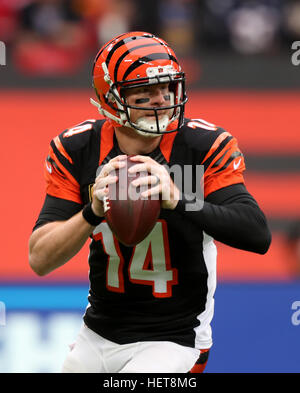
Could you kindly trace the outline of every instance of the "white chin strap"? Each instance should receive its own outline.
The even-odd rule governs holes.
[[[148,137],[157,137],[157,126],[156,119],[149,119],[147,116],[140,118],[134,123],[137,127],[145,130],[145,132],[134,128],[135,131],[140,135],[142,135]],[[164,115],[161,119],[158,120],[159,126],[159,131],[162,132],[166,131],[167,128],[170,120],[168,115]]]

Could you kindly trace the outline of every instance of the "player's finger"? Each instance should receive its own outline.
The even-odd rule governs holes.
[[[97,178],[106,176],[110,174],[110,172],[114,171],[123,167],[126,165],[125,161],[121,160],[117,160],[115,161],[111,161],[103,166],[103,167],[100,173]]]
[[[127,159],[127,155],[119,155],[115,157],[108,162],[122,161],[126,159]]]
[[[94,191],[93,196],[97,198],[98,200],[103,201],[103,199],[108,193],[108,189],[106,188],[100,188],[102,189],[98,189]]]
[[[119,155],[110,160],[108,163],[103,166],[98,177],[101,176],[107,176],[111,171],[115,169],[124,167],[126,165],[125,160],[128,157],[125,155]]]
[[[145,163],[137,164],[133,165],[132,167],[128,169],[128,173],[133,174],[139,172],[147,172],[152,174],[159,175],[160,169],[159,163],[158,165],[154,165],[150,162],[143,162]]]
[[[130,159],[132,161],[140,161],[144,162],[152,160],[151,157],[147,156],[139,155],[134,155],[136,156],[131,156]]]
[[[130,160],[135,162],[136,161],[142,162],[148,164],[148,165],[152,165],[159,166],[159,164],[154,160],[151,157],[147,156],[139,155],[134,156],[130,157]]]
[[[106,172],[108,169],[108,173],[115,169],[124,167],[126,164],[127,163],[123,160],[117,160],[115,161],[111,161],[104,166],[103,169],[105,168]]]
[[[106,187],[110,184],[116,183],[118,179],[118,176],[113,176],[109,175],[104,177],[98,179],[98,180],[95,184],[95,188],[98,189],[104,188]]]
[[[141,176],[138,178],[132,181],[131,184],[136,187],[146,185],[157,185],[160,181],[159,177],[155,175],[151,175],[149,176]]]

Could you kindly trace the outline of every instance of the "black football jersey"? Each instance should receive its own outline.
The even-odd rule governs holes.
[[[91,237],[89,260],[90,269],[89,274],[90,281],[89,302],[84,317],[85,324],[95,332],[110,340],[120,344],[141,341],[171,341],[187,346],[199,348],[208,348],[213,344],[210,324],[213,314],[214,302],[213,298],[216,286],[216,247],[212,238],[205,233],[183,215],[175,211],[163,209],[151,233],[140,243],[133,247],[128,247],[120,243],[111,231],[105,219],[96,227]],[[51,209],[44,205],[36,226],[44,222],[69,218],[91,200],[91,188],[102,165],[119,154],[124,154],[120,151],[111,123],[106,120],[88,120],[63,132],[51,141],[49,154],[45,162],[45,175],[47,186],[47,196],[51,201]],[[244,182],[242,174],[245,168],[244,159],[237,145],[236,139],[223,129],[199,119],[186,119],[185,124],[179,131],[163,135],[159,146],[149,155],[159,163],[170,168],[175,165],[181,167],[184,174],[184,167],[203,166],[204,174],[201,180],[203,184],[204,198],[222,188]],[[198,179],[194,170],[192,178],[193,187],[197,186]]]

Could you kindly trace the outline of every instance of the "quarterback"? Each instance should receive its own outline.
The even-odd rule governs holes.
[[[100,112],[100,118],[87,120],[62,132],[51,141],[45,164],[46,196],[29,241],[29,262],[32,269],[40,276],[46,275],[69,261],[90,238],[89,269],[90,287],[88,301],[81,329],[62,367],[62,372],[129,373],[176,373],[203,372],[212,343],[211,321],[213,317],[217,251],[214,240],[239,249],[261,254],[267,253],[271,240],[271,235],[264,215],[253,196],[247,191],[243,176],[245,168],[244,157],[234,136],[222,128],[203,120],[185,118],[184,111],[186,100],[185,75],[172,48],[162,39],[146,32],[129,32],[114,38],[101,48],[94,61],[93,84],[96,96],[92,102]],[[159,195],[161,199],[161,213],[151,233],[134,247],[124,246],[112,233],[104,217],[103,200],[108,192],[108,185],[119,182],[114,170],[124,167],[124,160],[129,156],[138,163],[131,167],[132,172],[146,171],[150,175],[135,181],[136,188],[146,181],[150,186],[145,196],[150,198]],[[204,193],[201,209],[191,210],[186,207],[192,200],[197,203],[197,195],[187,195],[167,170],[174,165],[179,166],[184,174],[184,166],[203,166],[203,178],[192,177],[193,189],[202,181]]]

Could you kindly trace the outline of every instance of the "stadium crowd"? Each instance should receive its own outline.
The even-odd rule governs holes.
[[[159,35],[171,43],[179,57],[194,57],[205,51],[225,51],[244,55],[271,54],[289,49],[293,41],[300,39],[300,0],[154,0],[147,2],[134,0],[0,0],[0,40],[5,43],[17,69],[36,75],[59,75],[76,73],[99,46],[114,36],[129,30],[138,30],[149,31]]]

